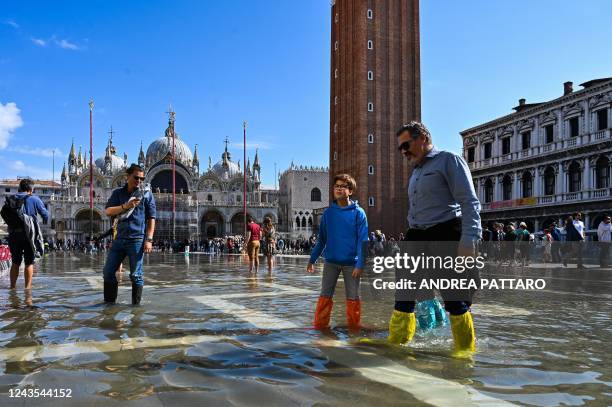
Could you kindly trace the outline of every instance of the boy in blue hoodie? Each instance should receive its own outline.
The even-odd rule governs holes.
[[[317,243],[313,249],[307,269],[309,273],[314,273],[314,265],[324,249],[325,264],[323,271],[321,292],[315,312],[314,325],[315,329],[324,329],[328,327],[333,304],[332,296],[339,276],[342,272],[345,286],[347,305],[346,309],[348,328],[353,329],[359,328],[361,308],[359,296],[359,284],[365,261],[364,243],[368,242],[368,226],[365,212],[356,201],[351,201],[350,197],[356,189],[356,183],[353,177],[347,174],[339,174],[334,177],[333,182],[334,201],[324,212],[321,219]]]

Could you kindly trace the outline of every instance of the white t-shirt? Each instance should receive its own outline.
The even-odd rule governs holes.
[[[573,222],[574,226],[578,232],[582,237],[585,237],[585,227],[583,222],[579,220],[574,220]]]
[[[603,221],[599,224],[598,229],[598,240],[602,242],[611,242],[612,240],[612,223],[605,224]]]

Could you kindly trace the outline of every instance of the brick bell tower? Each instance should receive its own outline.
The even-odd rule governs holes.
[[[357,190],[354,197],[367,213],[370,231],[380,229],[384,232],[396,234],[405,230],[408,204],[407,189],[409,170],[407,161],[397,150],[395,132],[402,124],[412,120],[420,120],[421,112],[419,10],[419,0],[331,0],[331,81],[330,104],[330,182],[334,175],[340,173],[349,173],[357,180]],[[333,191],[330,187],[330,202],[333,198]]]

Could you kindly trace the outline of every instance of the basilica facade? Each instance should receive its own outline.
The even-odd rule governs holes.
[[[193,152],[174,130],[175,115],[172,111],[164,135],[150,143],[145,153],[142,143],[136,162],[145,169],[145,184],[149,184],[157,204],[155,240],[198,240],[235,234],[242,234],[244,230],[243,203],[244,170],[239,161],[235,163],[227,147],[228,139],[219,161],[214,163],[209,155],[207,166],[201,167],[196,144]],[[91,233],[95,235],[110,228],[111,222],[104,212],[106,202],[113,190],[124,185],[126,181],[126,169],[130,163],[126,154],[119,156],[113,143],[111,131],[104,154],[93,161],[93,216],[90,207],[90,174],[89,159],[79,150],[77,154],[73,142],[61,175],[61,187],[47,200],[51,216],[50,228],[57,239],[85,240]],[[275,223],[278,218],[278,197],[276,191],[262,188],[259,156],[257,151],[252,164],[249,157],[246,167],[247,211],[260,224],[265,216],[270,216]],[[175,185],[176,197],[173,204],[173,150],[175,155]]]

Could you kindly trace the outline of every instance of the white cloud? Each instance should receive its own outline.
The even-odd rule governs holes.
[[[54,45],[60,48],[68,50],[76,51],[82,49],[82,47],[66,39],[60,39],[55,35],[54,35],[47,39],[32,37],[30,38],[33,43],[37,46],[41,47],[45,47],[49,45]]]
[[[53,157],[54,150],[56,157],[62,157],[63,153],[59,149],[55,148],[45,148],[25,146],[16,146],[14,147],[8,147],[7,151],[19,153],[44,157]]]
[[[20,110],[15,103],[11,102],[4,105],[0,102],[0,150],[5,149],[8,145],[9,140],[15,130],[23,125],[23,122],[20,116]]]
[[[5,24],[10,26],[16,29],[19,28],[19,24],[18,24],[13,20],[5,20],[4,23]]]
[[[72,43],[65,39],[57,40],[56,38],[55,42],[58,46],[64,49],[74,50],[78,50],[79,48],[80,47],[73,43]]]
[[[252,142],[247,142],[246,145],[247,150],[253,150],[257,149],[264,150],[269,150],[273,148],[273,145],[267,142],[257,141],[250,141]],[[233,149],[238,149],[242,150],[243,148],[243,143],[241,142],[233,142],[235,143],[230,143],[230,147]]]
[[[47,41],[43,40],[44,39],[34,38],[32,36],[31,40],[34,44],[41,47],[45,47],[47,45]]]
[[[15,161],[10,161],[7,163],[10,170],[19,171],[25,169],[26,167],[22,160],[17,160]]]
[[[2,164],[9,170],[2,170],[3,175],[2,177],[6,179],[13,179],[18,177],[25,176],[30,177],[34,179],[47,180],[51,180],[53,177],[53,172],[51,168],[47,169],[34,167],[19,160],[13,161],[3,161]],[[58,174],[57,169],[55,175],[57,180]]]

